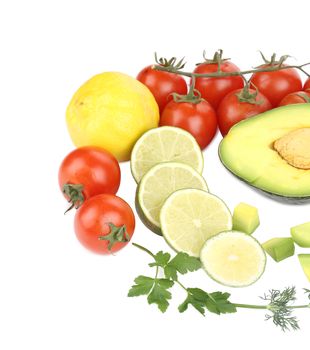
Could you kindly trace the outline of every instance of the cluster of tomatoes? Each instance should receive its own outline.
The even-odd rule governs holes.
[[[135,218],[132,210],[128,203],[116,195],[120,185],[121,175],[119,164],[115,157],[108,152],[102,149],[93,147],[82,147],[74,150],[65,157],[61,164],[59,171],[59,186],[65,197],[72,204],[67,211],[74,207],[77,209],[74,221],[74,227],[76,235],[81,244],[88,249],[96,253],[103,254],[109,254],[117,251],[124,247],[129,241],[134,233],[135,225]]]
[[[281,69],[267,72],[254,71],[248,83],[242,75],[219,77],[196,77],[194,83],[194,90],[199,95],[192,101],[187,101],[179,96],[186,96],[188,92],[186,80],[180,74],[155,69],[151,66],[146,67],[138,74],[137,79],[148,87],[153,94],[159,106],[161,116],[160,125],[168,125],[182,128],[190,132],[196,139],[202,150],[208,145],[216,134],[217,126],[224,137],[233,125],[242,120],[279,106],[296,103],[310,103],[310,77],[303,86],[302,81],[296,69],[292,68],[282,69],[286,65],[279,61],[275,61],[274,57],[257,68],[264,68],[281,66]],[[225,73],[240,72],[239,68],[228,59],[222,59],[222,52],[218,51],[214,56],[213,60],[206,59],[203,63],[197,64],[193,74],[204,74],[215,73],[219,71]],[[179,98],[172,98],[176,93]]]

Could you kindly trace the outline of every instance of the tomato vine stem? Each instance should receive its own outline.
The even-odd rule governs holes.
[[[159,71],[163,71],[173,73],[184,76],[192,78],[212,77],[216,78],[220,78],[236,76],[243,76],[249,74],[261,72],[270,72],[287,69],[294,68],[299,70],[305,74],[310,77],[309,73],[302,68],[309,65],[310,65],[310,62],[299,65],[273,65],[266,67],[260,67],[242,71],[227,72],[219,71],[212,73],[196,73],[184,71],[176,69],[172,66],[153,65],[152,68]]]

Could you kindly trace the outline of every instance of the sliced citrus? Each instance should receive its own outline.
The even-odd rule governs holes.
[[[190,165],[201,174],[203,169],[203,156],[200,148],[194,137],[185,130],[175,127],[164,126],[162,127],[152,129],[143,134],[136,143],[131,154],[131,170],[136,182],[139,182],[144,174],[155,165],[162,162],[172,161],[179,162]]]
[[[174,192],[165,202],[160,213],[160,218],[161,228],[163,235],[167,241],[175,250],[185,252],[190,255],[198,257],[201,249],[206,240],[210,237],[224,230],[230,230],[232,227],[232,218],[229,210],[223,201],[216,196],[204,191],[197,189],[184,189]]]
[[[160,233],[160,222],[159,218],[161,207],[170,194],[180,189],[189,188],[195,188],[207,191],[208,189],[207,185],[203,177],[198,172],[188,165],[175,162],[164,162],[156,165],[149,170],[143,177],[137,189],[136,203],[137,211],[144,224],[156,233]]]
[[[239,231],[225,231],[227,232],[222,232],[206,241],[200,253],[200,257],[203,267],[210,277],[219,283],[227,286],[236,287],[244,287],[252,284],[258,280],[264,272],[266,263],[266,255],[264,250],[256,239],[251,236]]]

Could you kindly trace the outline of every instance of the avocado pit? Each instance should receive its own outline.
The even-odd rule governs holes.
[[[294,167],[299,169],[310,170],[310,128],[301,128],[290,132],[274,142],[273,147],[284,160],[289,164]]]

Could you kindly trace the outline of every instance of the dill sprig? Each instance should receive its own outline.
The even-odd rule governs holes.
[[[272,313],[265,316],[266,320],[272,320],[275,325],[280,327],[283,331],[294,330],[298,330],[299,328],[298,319],[292,315],[293,309],[294,308],[291,304],[295,302],[296,298],[296,287],[286,287],[283,291],[271,289],[271,290],[261,298],[266,301],[270,301],[266,308]]]

